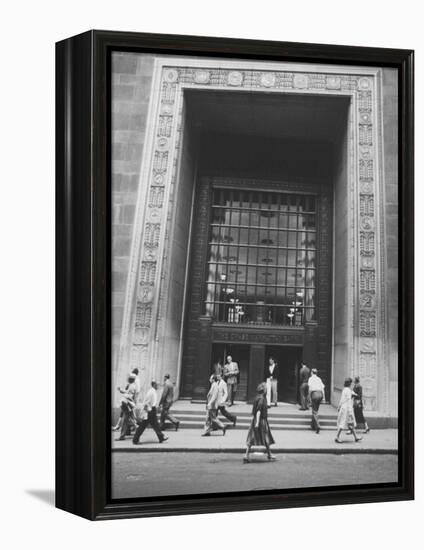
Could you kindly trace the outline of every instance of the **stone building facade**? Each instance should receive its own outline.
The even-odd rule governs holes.
[[[386,417],[397,417],[398,206],[397,201],[397,74],[391,69],[172,57],[114,52],[112,68],[112,387],[123,383],[129,370],[138,366],[143,387],[169,372],[181,397],[201,399],[206,390],[209,372],[217,355],[238,352],[244,363],[245,398],[249,400],[256,383],[261,380],[268,353],[277,354],[288,373],[282,386],[292,384],[293,392],[282,398],[295,399],[295,373],[301,358],[319,368],[326,385],[326,399],[336,404],[346,376],[360,375],[367,409]],[[301,211],[306,197],[314,197],[316,246],[313,298],[307,306],[307,291],[296,292],[292,317],[284,299],[269,309],[262,298],[235,309],[234,303],[214,316],[207,307],[208,277],[204,270],[210,254],[214,201],[217,188],[248,201],[257,200],[256,193],[281,210],[288,194]],[[278,289],[278,265],[263,272],[276,274],[275,285]],[[220,289],[228,288],[228,280],[221,272]],[[297,267],[303,263],[298,246]],[[246,288],[255,286],[245,279]]]

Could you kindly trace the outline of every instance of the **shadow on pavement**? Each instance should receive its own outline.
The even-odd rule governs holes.
[[[26,489],[25,492],[29,495],[53,507],[55,506],[55,491],[52,489]]]

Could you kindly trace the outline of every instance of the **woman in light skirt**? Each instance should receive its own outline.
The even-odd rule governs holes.
[[[355,429],[355,420],[352,401],[353,395],[351,387],[352,385],[352,378],[346,378],[344,384],[344,388],[342,392],[338,409],[337,428],[337,435],[334,442],[343,443],[340,439],[341,432],[344,430],[348,430],[354,437],[356,442],[361,440],[362,438],[357,436]]]
[[[243,462],[247,463],[250,462],[250,452],[252,446],[258,446],[265,447],[268,459],[273,462],[276,458],[271,454],[270,445],[274,444],[275,442],[270,429],[268,421],[268,410],[266,395],[266,383],[261,383],[257,389],[257,394],[254,401],[252,411],[252,421],[247,435],[246,446],[246,453]]]

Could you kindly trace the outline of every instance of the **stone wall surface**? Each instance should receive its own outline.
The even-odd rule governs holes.
[[[385,207],[386,261],[386,273],[387,327],[388,345],[387,356],[389,371],[389,413],[397,417],[398,367],[398,242],[399,237],[398,230],[398,101],[397,69],[384,69],[382,90],[383,98],[382,107],[384,143],[383,149],[384,161]]]
[[[140,168],[146,132],[146,123],[154,60],[153,56],[119,52],[112,55],[112,178],[112,345],[112,372],[116,373],[116,369],[121,333],[134,223],[134,217],[140,182]],[[123,384],[125,380],[117,380],[117,384]]]

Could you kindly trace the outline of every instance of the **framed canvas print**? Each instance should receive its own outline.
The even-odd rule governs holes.
[[[57,395],[57,507],[90,519],[102,519],[413,499],[413,51],[98,31],[91,31],[57,43],[57,172]]]

